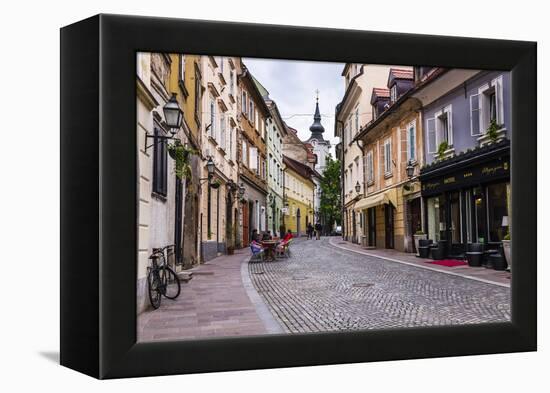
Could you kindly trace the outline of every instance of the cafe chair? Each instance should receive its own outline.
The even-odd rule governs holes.
[[[265,250],[263,249],[258,250],[254,250],[252,246],[250,246],[250,247],[252,254],[251,258],[250,258],[249,262],[263,262],[265,257]]]

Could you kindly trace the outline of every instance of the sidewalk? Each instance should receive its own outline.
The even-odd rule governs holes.
[[[182,282],[181,293],[177,300],[162,299],[161,307],[156,310],[149,309],[138,315],[137,331],[138,341],[149,341],[259,335],[283,332],[259,297],[249,280],[246,261],[250,255],[249,248],[235,251],[235,255],[223,255],[187,271],[193,273],[193,278],[187,283]]]
[[[498,271],[481,267],[471,267],[467,265],[463,266],[449,267],[427,263],[433,260],[418,258],[413,254],[405,253],[390,249],[366,249],[357,244],[346,241],[339,237],[331,237],[329,241],[332,246],[366,255],[376,257],[399,263],[416,266],[425,269],[442,272],[483,282],[495,284],[501,286],[510,287],[511,273],[506,271]]]

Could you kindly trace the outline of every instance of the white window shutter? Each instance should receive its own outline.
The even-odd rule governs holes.
[[[426,122],[427,126],[428,146],[428,153],[435,153],[437,149],[436,147],[437,145],[437,140],[435,126],[435,118],[429,118]]]
[[[494,80],[492,82],[495,88],[495,94],[497,114],[497,123],[499,124],[503,124],[504,122],[503,109],[503,89],[502,76],[500,76]]]
[[[257,160],[257,148],[253,147],[250,147],[250,166],[249,164],[250,169],[256,170],[258,169]]]
[[[451,146],[453,145],[453,132],[452,113],[452,107],[450,106],[446,108],[446,109],[448,125],[448,139],[447,141],[450,147]]]
[[[470,96],[470,112],[471,134],[472,136],[476,136],[481,134],[480,127],[481,123],[480,118],[480,98],[479,94],[475,94]]]

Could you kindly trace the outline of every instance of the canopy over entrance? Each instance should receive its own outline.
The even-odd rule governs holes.
[[[354,205],[354,210],[361,211],[373,207],[384,204],[391,204],[395,207],[397,207],[397,191],[396,187],[391,189],[387,190],[360,200]]]

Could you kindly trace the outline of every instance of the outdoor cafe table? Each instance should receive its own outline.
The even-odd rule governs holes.
[[[261,243],[265,250],[266,254],[266,259],[267,257],[271,261],[275,260],[275,249],[278,243],[278,241],[274,240],[262,240]]]

